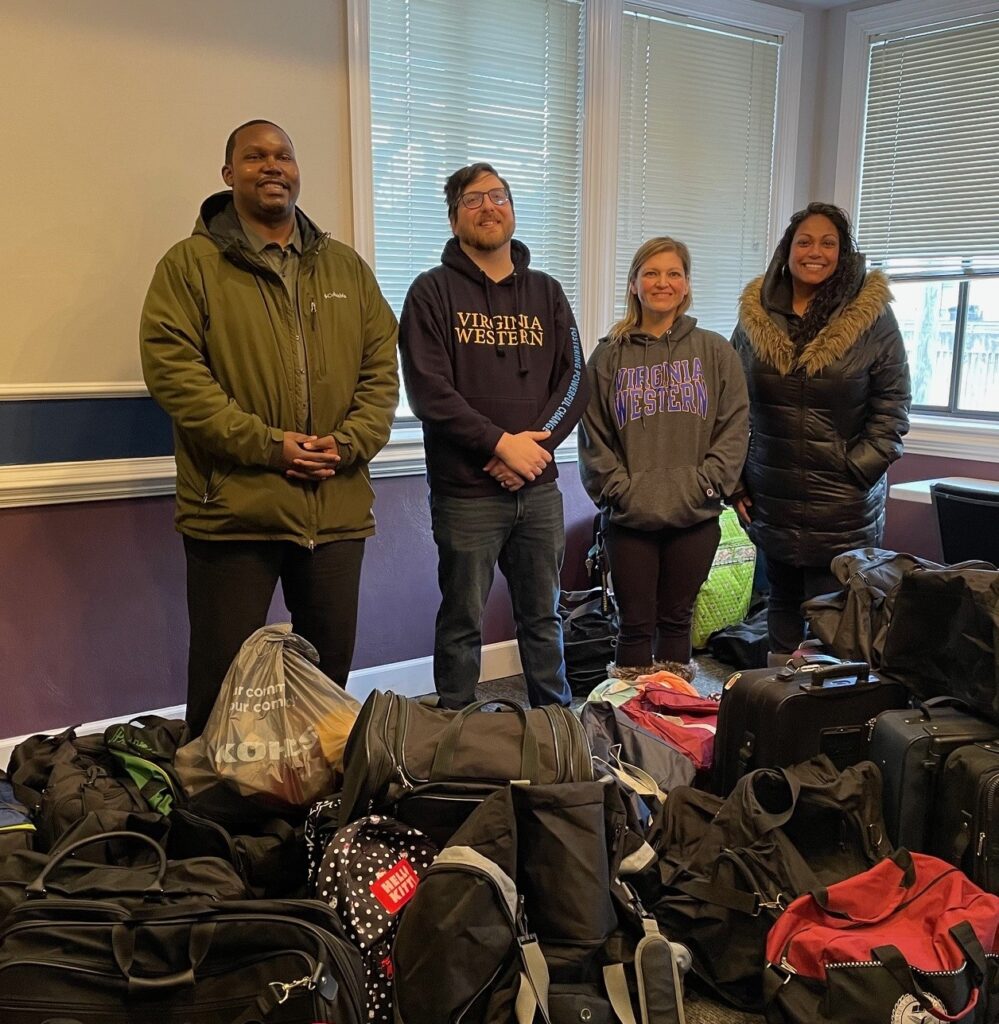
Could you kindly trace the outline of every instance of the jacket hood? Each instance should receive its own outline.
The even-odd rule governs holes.
[[[442,264],[460,273],[464,276],[478,283],[486,280],[490,284],[494,284],[463,250],[457,236],[452,236],[446,244],[441,255]],[[511,257],[514,268],[514,275],[519,275],[527,269],[530,263],[530,253],[527,247],[517,239],[512,239],[511,244]]]
[[[784,272],[783,261],[775,254],[766,273],[750,282],[742,292],[739,305],[739,320],[758,358],[785,375],[802,368],[809,375],[816,374],[840,359],[877,320],[892,299],[888,279],[883,272],[876,270],[857,275],[857,285],[821,331],[798,352],[786,331],[776,322],[771,314],[774,309],[790,307],[791,287],[789,277]],[[854,258],[862,262],[864,257],[857,253]]]
[[[256,265],[258,261],[248,246],[233,200],[231,191],[226,190],[209,196],[202,204],[192,234],[210,238],[230,260],[244,265],[248,263]],[[296,207],[295,215],[302,239],[303,253],[319,248],[328,238],[309,217]]]

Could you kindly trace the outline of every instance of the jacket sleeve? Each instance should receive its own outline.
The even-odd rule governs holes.
[[[212,374],[205,355],[205,326],[208,317],[206,304],[198,282],[177,259],[168,254],[157,266],[143,307],[140,326],[140,354],[144,378],[151,395],[173,420],[176,426],[206,450],[240,465],[253,466],[270,466],[275,448],[283,440],[283,430],[267,425],[259,416],[241,409],[227,394]]]
[[[589,400],[581,420],[578,435],[579,470],[584,488],[598,507],[615,506],[627,489],[630,481],[619,452],[614,425],[611,421],[609,410],[611,406],[610,391],[614,382],[598,368],[604,359],[608,342],[603,342],[595,350],[587,363],[586,372],[589,385]]]
[[[748,448],[749,428],[749,402],[747,385],[740,358],[730,344],[718,338],[718,391],[715,421],[713,426],[710,446],[699,469],[704,481],[721,497],[728,498],[741,492],[740,480]]]
[[[585,370],[578,328],[561,285],[555,282],[555,335],[558,346],[554,372],[557,378],[548,401],[532,427],[533,430],[551,430],[551,437],[540,443],[542,447],[553,453],[581,419],[587,406],[590,391],[588,378]]]
[[[383,296],[371,270],[360,260],[362,293],[365,297],[361,363],[350,407],[342,423],[332,433],[337,442],[343,466],[348,466],[355,462],[369,463],[388,441],[399,395],[399,384],[396,350],[398,332],[395,316]]]
[[[455,386],[453,365],[449,350],[449,330],[441,303],[433,301],[432,286],[421,275],[411,286],[404,303],[400,321],[400,354],[407,397],[416,416],[428,425],[446,432],[449,438],[463,447],[487,456],[492,454],[504,431],[484,415],[473,408],[458,391]]]
[[[871,366],[867,407],[868,413],[861,435],[846,453],[847,463],[854,475],[867,487],[873,487],[892,463],[901,456],[903,449],[902,437],[908,432],[911,391],[908,361],[902,337],[892,310],[887,307],[872,328],[876,355]]]

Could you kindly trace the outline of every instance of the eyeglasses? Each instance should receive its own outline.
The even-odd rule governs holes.
[[[485,196],[488,196],[494,206],[503,206],[511,200],[506,188],[498,187],[484,191],[467,191],[460,198],[462,205],[468,209],[476,209],[482,206]]]

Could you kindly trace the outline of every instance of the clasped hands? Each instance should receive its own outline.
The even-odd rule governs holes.
[[[503,433],[494,450],[494,455],[482,469],[493,477],[508,492],[513,493],[540,475],[552,460],[552,454],[537,443],[550,437],[551,431],[523,431],[516,434]]]
[[[321,481],[334,476],[341,459],[335,438],[331,435],[320,437],[285,430],[282,444],[281,471],[289,478],[310,481]]]

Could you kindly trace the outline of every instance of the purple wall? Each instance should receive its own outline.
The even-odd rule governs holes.
[[[6,696],[0,708],[0,738],[71,722],[96,720],[183,702],[187,635],[182,545],[172,526],[172,497],[11,509],[0,513],[0,565],[4,565],[4,589],[0,601],[0,655]],[[355,668],[429,656],[437,606],[436,565],[424,479],[412,476],[376,480],[378,534],[368,543],[365,557]],[[561,466],[567,529],[567,551],[562,581],[569,589],[583,586],[583,559],[590,540],[593,506],[583,491],[572,463]],[[890,499],[885,545],[938,559],[939,550],[931,506]],[[999,479],[999,465],[908,455],[891,468],[891,483],[949,475]],[[505,585],[499,573],[485,615],[484,640],[489,643],[512,638],[513,627]],[[273,619],[287,618],[279,597],[272,608]]]
[[[72,722],[96,720],[184,702],[187,634],[184,561],[180,536],[172,529],[173,497],[10,509],[0,512],[0,561],[5,585],[0,600],[0,650],[5,698],[0,707],[0,738]],[[436,553],[430,532],[426,482],[419,476],[375,480],[379,533],[366,544],[355,668],[429,656],[439,595],[436,583]],[[574,464],[562,467],[569,543],[564,581],[568,587],[582,586],[582,561],[589,539],[593,508],[578,482]],[[485,616],[484,641],[489,643],[513,637],[512,620],[504,582],[498,573]],[[279,597],[271,608],[275,621],[288,618]]]

